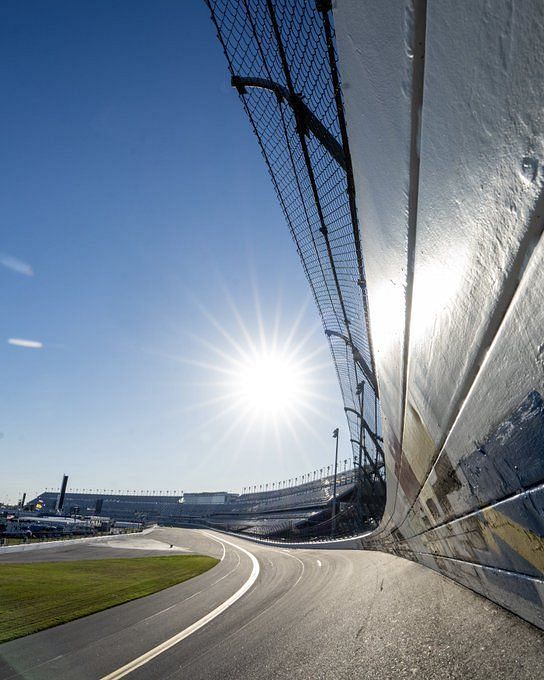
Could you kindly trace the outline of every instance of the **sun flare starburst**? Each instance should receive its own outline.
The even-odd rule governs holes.
[[[280,461],[298,459],[308,466],[313,446],[320,446],[319,428],[331,405],[336,403],[330,394],[332,382],[327,346],[317,320],[313,321],[306,305],[300,306],[295,314],[286,314],[280,298],[269,307],[274,311],[265,320],[259,296],[255,286],[253,300],[255,309],[248,307],[243,314],[226,289],[221,321],[209,309],[194,301],[200,313],[209,322],[209,331],[195,335],[186,329],[185,333],[200,350],[199,356],[178,358],[200,370],[204,379],[194,384],[198,392],[208,395],[203,401],[194,400],[184,411],[193,411],[202,442],[206,438],[206,457],[223,451],[228,459],[236,460],[250,450],[254,460],[261,460],[273,451]],[[210,431],[216,434],[209,439]]]
[[[265,350],[258,352],[252,352],[235,361],[232,370],[232,396],[239,400],[240,407],[254,411],[256,415],[265,417],[274,416],[288,416],[292,410],[302,406],[306,396],[305,381],[308,377],[300,363],[296,362],[296,357],[284,352]]]

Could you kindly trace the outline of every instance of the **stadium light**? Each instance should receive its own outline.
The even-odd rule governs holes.
[[[335,458],[334,473],[333,496],[332,518],[331,529],[331,538],[334,537],[335,532],[336,528],[336,505],[337,483],[337,476],[338,454],[339,434],[339,430],[337,427],[333,432],[333,437],[335,440]]]

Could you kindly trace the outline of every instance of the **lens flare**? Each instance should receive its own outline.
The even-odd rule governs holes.
[[[266,351],[260,352],[253,352],[237,362],[233,368],[232,391],[234,397],[239,400],[241,407],[254,411],[257,415],[266,417],[270,416],[287,415],[294,409],[301,406],[305,396],[305,376],[301,366],[296,362],[295,358],[285,353]]]
[[[200,317],[207,322],[198,333],[184,327],[183,335],[192,347],[190,354],[152,352],[170,360],[193,367],[195,379],[185,383],[184,389],[194,389],[194,397],[181,409],[184,414],[194,414],[192,435],[196,438],[201,448],[200,466],[220,454],[222,460],[237,460],[243,456],[250,456],[253,462],[275,455],[279,465],[311,465],[312,452],[322,446],[321,423],[328,420],[330,407],[339,403],[333,392],[336,385],[330,366],[328,348],[321,326],[307,312],[310,300],[285,315],[280,295],[268,308],[268,314],[264,315],[257,285],[253,292],[253,309],[248,304],[243,313],[228,291],[223,287],[222,319],[217,318],[209,308],[192,297],[192,301]],[[168,416],[177,417],[181,411],[175,408]]]

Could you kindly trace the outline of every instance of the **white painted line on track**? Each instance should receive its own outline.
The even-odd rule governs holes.
[[[152,619],[165,613],[170,610],[185,604],[186,602],[203,593],[205,589],[196,592],[184,599],[145,618],[139,620],[137,623],[140,624],[147,622]],[[234,572],[240,564],[240,558],[238,553],[236,553],[237,563],[232,569],[211,583],[206,589],[211,588]],[[34,670],[53,661],[63,658],[66,654],[61,654],[51,659],[47,659],[31,668]],[[109,638],[113,638],[117,633],[112,633],[99,639],[102,642]],[[222,547],[223,553],[219,561],[223,561],[226,553],[224,544]],[[85,649],[93,645],[93,643],[79,647],[79,650]]]
[[[204,531],[203,533],[210,538],[217,541],[231,546],[247,555],[252,560],[252,571],[249,577],[245,582],[235,593],[209,613],[188,627],[142,655],[100,679],[102,680],[116,680],[125,676],[142,666],[188,637],[206,625],[226,610],[246,593],[250,589],[257,579],[260,572],[259,562],[254,555],[244,548],[224,539],[216,537]]]
[[[302,567],[301,573],[299,577],[293,587],[296,586],[301,579],[303,575],[305,570],[305,566],[303,561],[297,556],[293,554],[289,551],[287,550],[283,550],[284,554],[294,559],[300,563]]]
[[[203,589],[194,593],[183,600],[180,601],[145,618],[140,620],[138,623],[142,623],[161,615],[168,611],[186,603],[188,601],[201,594],[205,590]],[[207,589],[211,588],[215,585],[221,581],[226,578],[237,569],[240,564],[240,558],[237,552],[236,556],[238,560],[236,566],[218,579],[217,579],[210,584]],[[226,547],[222,546],[223,550],[223,554],[220,561],[223,561],[225,554],[225,548]]]
[[[318,558],[317,563],[317,565],[320,567],[322,567],[322,564],[320,560]]]
[[[277,607],[283,600],[289,596],[292,590],[296,587],[303,577],[305,571],[305,567],[303,561],[286,551],[285,554],[299,562],[302,567],[301,571],[297,579],[293,585],[277,599],[273,601],[270,605],[248,620],[241,627],[234,630],[219,642],[215,643],[212,647],[207,649],[207,654],[212,649],[230,639],[235,635],[239,634],[249,626],[254,625],[256,621],[269,612],[273,608]],[[269,548],[278,552],[282,552],[273,548]]]
[[[221,543],[222,551],[222,555],[220,559],[221,563],[224,559],[226,554],[226,551],[224,543]],[[212,540],[217,540],[207,532],[202,532],[206,535],[211,536],[209,537],[214,539]]]

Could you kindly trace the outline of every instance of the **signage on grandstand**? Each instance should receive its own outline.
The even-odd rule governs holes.
[[[177,502],[181,504],[184,503],[184,492],[182,491],[180,496]]]

